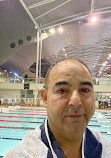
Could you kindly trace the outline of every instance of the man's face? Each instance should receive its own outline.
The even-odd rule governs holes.
[[[69,132],[76,132],[74,133],[82,132],[84,131],[88,123],[94,112],[95,108],[95,98],[92,83],[92,78],[87,68],[80,63],[72,61],[64,61],[66,62],[62,62],[50,72],[49,78],[48,89],[46,93],[47,95],[47,100],[46,98],[47,104],[47,112],[49,124],[50,128],[54,130],[58,130],[56,129],[63,130]]]

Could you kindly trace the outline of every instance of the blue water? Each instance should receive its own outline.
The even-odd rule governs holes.
[[[36,110],[28,109],[27,108],[26,113],[24,109],[22,110],[24,111],[11,111],[7,113],[12,113],[10,114],[6,114],[0,113],[0,116],[8,116],[4,117],[0,117],[0,119],[0,120],[4,120],[21,121],[29,121],[34,123],[15,122],[12,122],[0,121],[0,125],[1,126],[21,127],[24,129],[5,128],[0,128],[0,156],[2,156],[6,153],[12,148],[19,143],[28,132],[39,126],[44,122],[44,118],[46,117],[46,113],[45,113],[40,109],[38,109],[38,113],[36,108]],[[111,141],[111,112],[100,112],[96,111],[89,123],[88,126],[89,129],[94,129],[92,130],[100,131],[104,136],[105,137],[110,141]],[[14,117],[13,116],[28,117],[36,117],[34,118],[18,118]],[[36,112],[36,115],[31,115],[31,114],[35,114]],[[37,115],[38,114],[44,114],[42,115]],[[17,114],[12,114],[15,113]],[[30,115],[25,115],[28,114]],[[11,116],[13,117],[8,117]],[[105,133],[108,132],[110,133]]]
[[[109,140],[110,142],[111,140],[111,112],[107,111],[106,113],[106,111],[104,112],[96,111],[93,116],[88,125],[88,128],[94,130],[101,132],[103,136]],[[106,133],[107,132],[109,133]]]
[[[17,141],[13,140],[10,140],[10,141],[6,139],[0,139],[0,156],[4,156],[8,151],[18,144],[21,140],[15,140]]]

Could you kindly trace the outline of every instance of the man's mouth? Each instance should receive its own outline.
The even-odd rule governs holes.
[[[83,114],[71,114],[67,116],[73,118],[78,118],[83,116]]]

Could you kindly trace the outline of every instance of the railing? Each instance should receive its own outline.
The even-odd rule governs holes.
[[[39,78],[41,79],[37,78],[38,79],[34,78],[20,78],[18,79],[10,80],[11,83],[44,83],[45,79],[43,78]]]
[[[27,78],[19,77],[13,78],[5,77],[7,78],[3,77],[5,78],[1,77],[0,78],[0,83],[44,83],[45,79],[43,78],[36,78],[38,79],[34,78]]]
[[[0,98],[0,105],[13,105],[11,106],[20,105],[25,105],[30,106],[39,105],[40,106],[42,101],[41,97],[37,98]]]

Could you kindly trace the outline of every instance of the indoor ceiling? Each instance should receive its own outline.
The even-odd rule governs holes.
[[[87,65],[92,73],[94,77],[111,77],[111,56],[110,58],[111,50],[111,0],[73,0],[10,0],[0,1],[0,63],[1,67],[10,71],[16,72],[20,75],[29,69],[31,72],[35,73],[36,69],[36,38],[36,33],[39,28],[43,33],[49,33],[49,28],[55,28],[56,33],[49,36],[43,40],[42,45],[42,51],[41,58],[42,56],[41,64],[42,62],[41,71],[41,76],[44,77],[47,71],[50,66],[64,58],[71,57],[76,57],[82,59]],[[96,15],[98,19],[95,24],[90,23],[90,18],[92,14]],[[63,27],[63,32],[61,33],[57,32],[59,26]]]

